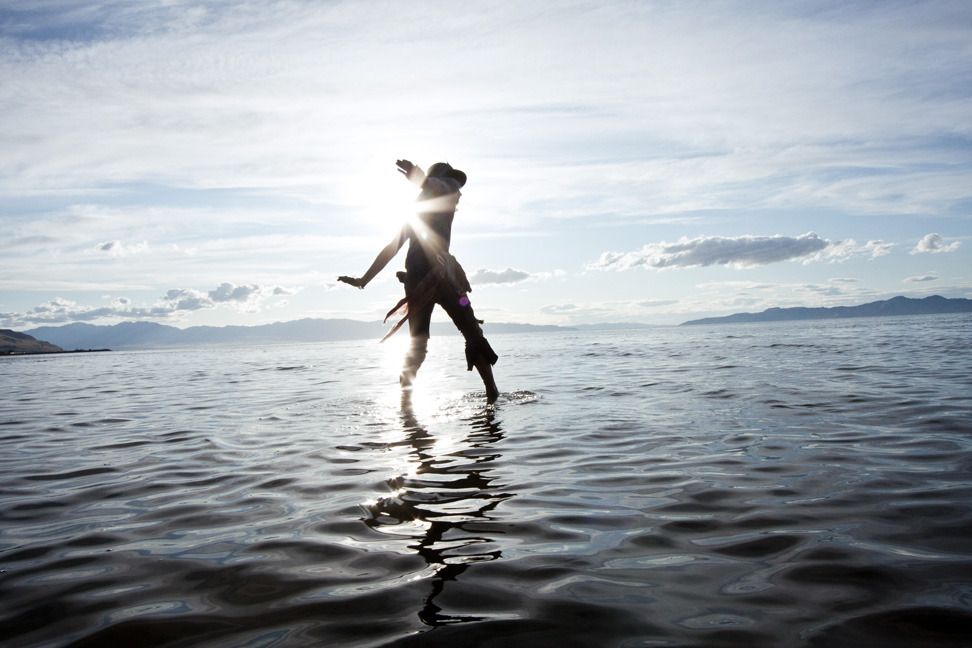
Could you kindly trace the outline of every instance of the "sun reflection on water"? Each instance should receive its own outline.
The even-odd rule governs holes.
[[[428,412],[432,422],[449,410],[441,395],[433,396],[431,391],[417,391],[400,395],[399,420],[403,436],[391,445],[405,449],[400,471],[386,481],[391,492],[364,505],[369,515],[362,521],[375,531],[404,542],[407,550],[420,556],[427,565],[419,577],[430,579],[432,589],[418,615],[423,624],[434,626],[480,620],[476,618],[446,614],[434,601],[449,581],[455,581],[470,565],[500,559],[502,553],[489,533],[494,508],[514,495],[503,491],[491,473],[492,463],[501,456],[496,452],[482,452],[483,448],[498,444],[504,436],[492,408],[488,408],[469,418],[462,417],[462,428],[446,424],[444,433],[434,433],[420,421],[416,410]]]

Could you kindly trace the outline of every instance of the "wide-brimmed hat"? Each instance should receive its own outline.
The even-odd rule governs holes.
[[[461,188],[466,183],[467,177],[465,173],[457,169],[454,169],[448,162],[439,162],[430,166],[427,173],[428,176],[437,177],[444,177],[451,178],[457,181]]]

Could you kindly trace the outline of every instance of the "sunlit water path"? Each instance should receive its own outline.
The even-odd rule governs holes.
[[[459,337],[436,337],[413,398],[403,401],[396,383],[402,348],[373,341],[3,358],[0,366],[0,645],[41,647],[123,645],[154,646],[968,646],[972,610],[972,317],[942,316],[628,331],[490,336],[501,358],[495,372],[504,396],[488,409],[475,374],[466,373]]]

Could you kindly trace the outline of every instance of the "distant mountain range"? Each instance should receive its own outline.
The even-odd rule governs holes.
[[[126,322],[114,325],[95,325],[84,323],[40,327],[20,333],[8,330],[0,330],[0,353],[47,353],[65,350],[125,350],[227,344],[266,344],[296,342],[315,342],[381,338],[389,327],[381,323],[342,319],[302,319],[259,326],[197,326],[184,329],[150,322]],[[947,299],[939,296],[916,299],[900,297],[851,307],[813,308],[772,308],[759,313],[745,313],[687,321],[683,325],[716,324],[931,314],[962,313],[972,312],[972,299]],[[570,327],[504,323],[491,323],[486,326],[487,335],[506,333],[554,332],[651,328],[647,325],[632,323],[607,323]],[[454,335],[458,332],[450,322],[437,322],[432,325],[432,335]]]
[[[126,322],[113,325],[94,325],[85,323],[40,327],[26,331],[31,336],[48,341],[65,349],[82,349],[109,348],[115,350],[126,350],[223,344],[266,344],[296,342],[312,342],[366,339],[381,339],[390,327],[379,322],[366,322],[344,319],[302,319],[259,326],[227,326],[223,327],[199,326],[184,329],[150,322]],[[566,327],[499,323],[488,325],[487,333],[521,333],[573,330]],[[432,324],[432,335],[458,334],[451,321]],[[397,335],[408,335],[402,331]]]
[[[857,306],[808,308],[803,307],[783,308],[771,308],[759,313],[739,313],[727,316],[705,318],[685,322],[681,325],[724,324],[847,318],[962,313],[972,312],[972,300],[961,298],[950,299],[935,295],[921,299],[914,299],[900,296],[887,300],[873,302]]]

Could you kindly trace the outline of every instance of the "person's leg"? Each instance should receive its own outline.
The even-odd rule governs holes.
[[[410,345],[405,357],[404,363],[400,377],[400,383],[403,389],[410,388],[417,374],[427,355],[427,346],[430,335],[430,322],[435,303],[431,302],[425,307],[416,311],[409,311],[409,321]]]
[[[484,336],[478,321],[467,298],[464,305],[460,303],[458,296],[446,286],[440,291],[438,302],[446,311],[464,337],[466,346],[467,371],[475,367],[481,376],[486,390],[487,402],[492,403],[497,400],[499,393],[492,371],[492,365],[497,362],[498,357],[493,350]]]
[[[483,381],[486,392],[487,399],[487,403],[494,403],[498,398],[499,392],[494,379],[491,365],[485,359],[479,358],[475,361],[475,366]]]

